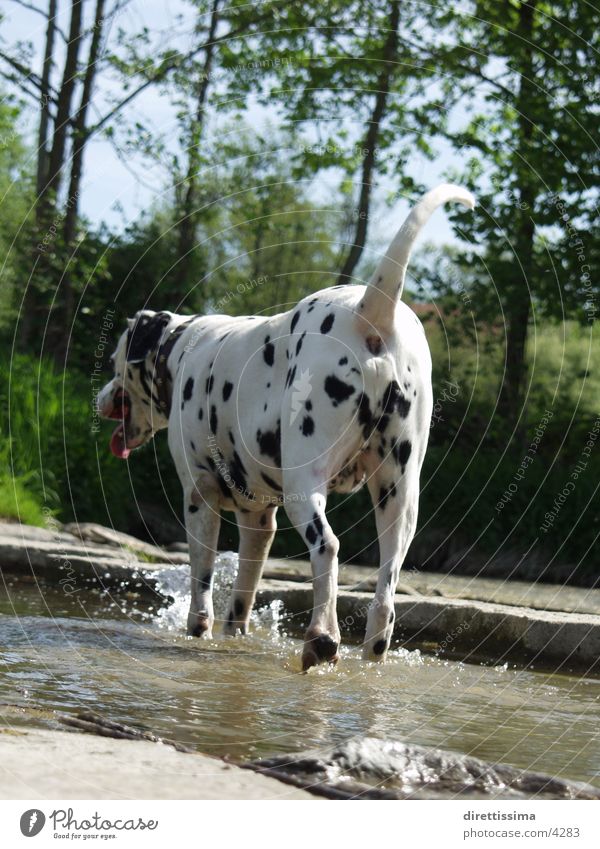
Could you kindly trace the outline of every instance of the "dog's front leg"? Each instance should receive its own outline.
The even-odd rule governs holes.
[[[247,634],[250,616],[259,582],[276,530],[276,506],[273,505],[262,512],[236,513],[240,537],[239,554],[239,566],[224,627],[224,634],[234,636],[238,633]]]
[[[187,536],[189,546],[191,573],[191,601],[187,624],[187,633],[192,636],[211,639],[214,621],[214,614],[212,598],[213,573],[217,547],[220,523],[219,500],[211,486],[202,486],[201,492],[198,482],[192,491],[186,492],[184,505]]]

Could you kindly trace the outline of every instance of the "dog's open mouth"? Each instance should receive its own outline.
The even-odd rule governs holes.
[[[121,459],[127,459],[130,453],[131,448],[127,446],[125,430],[130,418],[130,401],[128,395],[124,390],[120,389],[115,394],[113,398],[113,407],[107,418],[120,420],[120,422],[113,432],[110,442],[110,448],[113,455]]]

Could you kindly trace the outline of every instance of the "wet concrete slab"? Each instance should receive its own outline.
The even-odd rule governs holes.
[[[0,726],[0,799],[231,799],[306,800],[315,799],[308,792],[281,782],[275,778],[242,769],[238,766],[197,753],[182,753],[167,745],[140,740],[124,740],[72,732],[18,727]]]

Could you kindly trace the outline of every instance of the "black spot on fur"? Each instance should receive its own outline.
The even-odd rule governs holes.
[[[281,434],[280,421],[278,420],[276,431],[268,431],[264,433],[259,429],[256,435],[256,439],[260,449],[261,454],[271,457],[279,468],[281,465]]]
[[[392,446],[392,453],[397,464],[401,466],[402,473],[404,473],[406,465],[411,454],[412,448],[410,441],[406,440],[395,440]]]
[[[188,508],[189,513],[191,513],[193,514],[198,512],[199,508],[197,505],[191,504]]]
[[[133,328],[129,330],[127,335],[126,356],[127,362],[139,362],[145,359],[152,350],[156,348],[161,338],[164,329],[170,321],[170,315],[161,312],[151,316],[140,314]]]
[[[298,311],[293,314],[290,327],[290,332],[293,333],[300,317],[300,311]]]
[[[338,404],[343,402],[349,398],[355,391],[355,387],[341,380],[334,375],[330,375],[325,379],[324,388],[326,393],[331,399],[334,406],[338,406]]]
[[[309,413],[312,409],[312,402],[309,400],[308,399],[305,403],[305,408]]]
[[[210,590],[212,578],[212,573],[208,572],[202,577],[200,581],[200,585],[202,590]]]
[[[324,530],[322,520],[316,512],[313,515],[313,522],[317,531],[320,536],[323,536]]]
[[[223,478],[215,463],[211,457],[207,456],[205,462],[213,473],[218,484],[222,494],[226,499],[231,500],[233,499],[232,492]]]
[[[383,434],[386,430],[389,425],[390,421],[390,415],[381,415],[377,421],[376,427],[379,432]]]
[[[186,382],[184,387],[183,394],[183,401],[184,403],[190,400],[192,396],[194,384],[194,380],[191,376]]]
[[[388,498],[390,494],[390,490],[386,487],[382,486],[379,493],[378,506],[382,511],[385,510]]]
[[[235,445],[235,440],[234,435],[230,429],[228,434],[229,438],[229,439],[232,445]]]
[[[268,366],[273,366],[274,360],[274,355],[275,351],[273,343],[270,342],[270,336],[266,336],[264,342],[263,354],[263,358],[265,362]]]
[[[387,641],[384,639],[379,639],[373,646],[373,653],[378,656],[383,654],[386,650],[387,646]]]
[[[285,388],[292,385],[293,382],[295,378],[296,372],[296,367],[294,364],[293,368],[289,369],[286,377]]]
[[[203,407],[200,407],[198,414],[198,419],[201,420],[203,419],[204,413]]]
[[[267,518],[266,515],[262,514],[259,520],[259,525],[264,528],[266,525]]]
[[[282,492],[282,488],[269,476],[263,472],[261,472],[261,476],[266,484],[273,490],[278,492]]]
[[[206,382],[206,394],[209,394],[212,390],[214,382],[214,375],[210,374]]]
[[[396,381],[391,381],[386,388],[382,400],[383,412],[389,414],[397,412],[401,418],[406,418],[410,410],[411,402],[405,397]]]
[[[302,423],[301,430],[304,436],[311,436],[314,432],[314,421],[311,416],[305,416]]]
[[[244,607],[243,603],[241,599],[236,599],[234,603],[234,612],[236,617],[238,618],[242,615],[244,611]]]
[[[315,528],[311,522],[306,529],[306,538],[310,545],[314,545],[317,539],[317,532]]]
[[[303,341],[306,335],[306,331],[305,331],[300,338],[297,343],[296,348],[296,356],[298,356],[302,347]]]
[[[357,411],[358,413],[358,421],[362,428],[363,436],[365,440],[369,439],[372,433],[374,426],[373,417],[368,396],[362,392],[358,399]]]
[[[224,403],[230,398],[233,389],[233,385],[230,381],[226,381],[223,386],[222,395]]]
[[[240,491],[245,492],[247,489],[246,475],[247,473],[243,463],[236,451],[234,451],[232,459],[229,465],[229,473],[235,485]]]
[[[218,422],[216,407],[215,405],[212,405],[210,411],[210,429],[212,433],[216,435],[217,432]]]
[[[323,334],[327,334],[331,329],[333,325],[335,317],[334,313],[329,313],[322,322],[320,328],[320,332]]]
[[[346,357],[342,357],[339,361],[339,365],[342,366],[347,364],[348,362],[348,358]]]

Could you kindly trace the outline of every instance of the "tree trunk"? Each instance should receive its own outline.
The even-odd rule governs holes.
[[[58,234],[62,235],[61,224],[54,219],[57,196],[62,180],[69,123],[71,119],[71,108],[77,73],[79,49],[82,39],[82,10],[83,0],[72,0],[68,42],[60,89],[58,94],[53,129],[51,150],[45,157],[45,173],[39,187],[35,208],[35,216],[38,242],[32,246],[33,272],[23,300],[23,321],[19,336],[22,349],[40,352],[43,342],[44,326],[48,327],[46,347],[56,356],[55,341],[66,333],[66,328],[58,326],[57,317],[51,306],[57,271],[53,266],[52,255],[61,246],[56,244]],[[39,249],[41,243],[44,249]]]
[[[357,211],[357,221],[355,230],[354,241],[337,280],[338,284],[349,282],[361,257],[366,241],[377,145],[381,122],[384,117],[389,94],[390,82],[396,70],[392,63],[397,54],[399,38],[399,0],[393,0],[390,7],[389,30],[382,52],[383,69],[377,80],[377,92],[367,131],[363,143],[363,149],[367,151],[363,160],[361,186]]]
[[[96,0],[93,31],[83,83],[80,104],[73,122],[71,164],[68,192],[64,214],[64,223],[63,230],[66,266],[61,282],[62,302],[59,314],[60,332],[56,334],[56,343],[52,346],[59,363],[65,360],[68,336],[63,332],[63,328],[71,328],[74,311],[74,295],[71,263],[69,259],[75,248],[76,233],[79,210],[79,202],[85,145],[88,139],[86,120],[97,70],[97,66],[103,29],[105,0]]]
[[[50,124],[50,81],[53,62],[54,46],[56,28],[57,0],[49,0],[48,9],[48,22],[46,32],[44,60],[41,77],[40,116],[39,120],[36,185],[37,197],[41,194],[46,183],[48,172],[48,132]]]
[[[38,129],[38,144],[36,170],[36,194],[35,219],[38,233],[45,229],[41,214],[41,199],[48,177],[49,159],[48,138],[51,121],[50,104],[50,84],[53,61],[56,26],[57,0],[49,0],[44,56],[41,78],[40,97],[40,109]],[[23,306],[19,337],[19,344],[22,350],[28,350],[31,342],[37,305],[36,288],[32,278],[29,282],[23,301]],[[36,270],[41,258],[36,248],[28,251],[32,267]],[[41,274],[40,268],[37,274]]]
[[[59,91],[54,129],[52,148],[50,153],[48,174],[42,195],[47,204],[53,204],[61,185],[65,156],[68,126],[71,119],[71,108],[78,70],[78,61],[79,51],[82,39],[82,12],[83,0],[72,0],[70,26],[67,49],[61,86]]]
[[[518,143],[515,164],[519,178],[519,204],[515,211],[516,228],[514,241],[516,254],[521,270],[520,276],[515,263],[518,287],[510,288],[505,310],[507,318],[506,353],[506,364],[499,395],[498,409],[509,425],[518,429],[523,412],[523,391],[527,376],[526,347],[531,306],[530,286],[533,267],[535,228],[533,218],[536,195],[534,180],[529,165],[535,117],[531,113],[534,90],[534,71],[531,45],[533,38],[534,17],[537,0],[529,0],[520,4],[518,32],[523,48],[519,70],[520,76],[516,104],[518,116]]]
[[[219,22],[219,0],[213,0],[208,34],[205,50],[205,55],[196,102],[196,113],[193,119],[190,135],[190,142],[182,206],[180,212],[181,216],[178,231],[178,262],[174,277],[175,288],[173,293],[175,300],[183,301],[188,293],[191,281],[190,277],[192,266],[192,253],[195,244],[196,224],[196,211],[198,199],[198,172],[200,165],[200,145],[203,131],[208,91],[216,46],[215,41],[216,30]],[[178,303],[173,308],[178,309]]]

